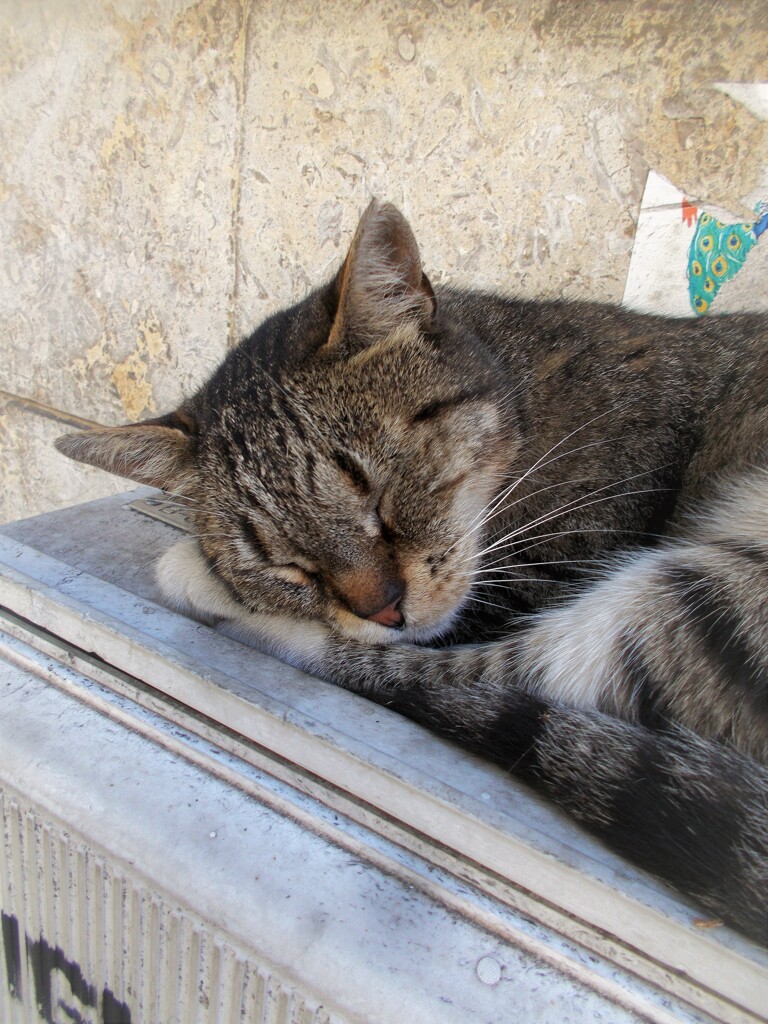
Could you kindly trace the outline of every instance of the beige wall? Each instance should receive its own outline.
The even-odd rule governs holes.
[[[693,195],[738,209],[768,163],[764,125],[712,84],[765,78],[768,18],[765,0],[731,0],[705,4],[670,0],[571,0],[559,2],[326,2],[95,0],[0,0],[0,104],[2,131],[0,182],[0,440],[3,477],[1,518],[15,518],[124,488],[125,484],[67,463],[49,448],[53,437],[81,419],[113,424],[167,410],[199,383],[242,332],[331,273],[342,257],[358,214],[372,194],[390,198],[413,219],[432,280],[480,285],[523,293],[621,299],[646,172],[652,166]]]

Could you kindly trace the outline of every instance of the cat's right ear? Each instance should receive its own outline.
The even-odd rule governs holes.
[[[430,327],[436,312],[435,294],[423,270],[416,240],[407,220],[393,205],[372,200],[362,217],[346,258],[331,288],[333,324],[326,346],[335,347],[345,340],[366,344],[380,340],[406,322],[416,322],[423,328]]]
[[[195,455],[197,424],[187,412],[177,411],[161,418],[110,428],[96,428],[61,436],[53,443],[61,453],[77,461],[89,464],[134,481],[174,492],[182,491],[195,475]]]

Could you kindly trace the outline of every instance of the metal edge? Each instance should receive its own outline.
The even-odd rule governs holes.
[[[346,734],[332,735],[324,723],[318,732],[313,723],[291,713],[288,705],[281,709],[260,706],[225,688],[217,689],[217,708],[211,708],[210,690],[220,673],[208,668],[203,676],[184,663],[183,654],[132,627],[7,565],[1,588],[12,610],[125,671],[136,675],[205,715],[212,714],[223,724],[359,798],[420,833],[484,867],[564,914],[557,930],[583,944],[585,925],[600,952],[618,942],[624,944],[623,956],[610,958],[711,1013],[713,1001],[725,1000],[764,1021],[766,967],[749,951],[760,952],[737,938],[733,950],[711,933],[696,932],[606,883],[604,864],[591,876],[555,857],[550,836],[545,851],[509,832],[502,832],[466,808],[466,800],[437,799],[419,788],[417,779],[409,782],[387,771],[379,756],[375,765],[351,748]],[[32,560],[56,561],[14,542],[9,545],[18,561],[23,549]],[[90,577],[95,592],[119,589]],[[143,647],[142,666],[135,665],[134,642]],[[157,605],[156,614],[178,617]],[[71,568],[59,562],[62,574],[72,574]],[[716,993],[710,986],[711,978],[719,979]],[[606,934],[602,943],[595,932]]]

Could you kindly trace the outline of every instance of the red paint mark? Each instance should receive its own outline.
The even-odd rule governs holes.
[[[689,202],[685,196],[682,200],[682,217],[688,227],[693,227],[696,221],[698,211],[696,206]]]

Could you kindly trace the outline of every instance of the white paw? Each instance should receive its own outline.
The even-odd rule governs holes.
[[[183,612],[202,619],[211,625],[222,619],[237,617],[242,611],[241,606],[234,601],[225,587],[212,572],[203,555],[196,540],[188,539],[178,543],[163,555],[156,567],[156,578],[164,595],[174,607]]]
[[[331,629],[323,623],[313,620],[299,620],[286,616],[263,613],[249,613],[243,611],[238,617],[221,621],[216,627],[218,631],[257,648],[310,674],[320,674],[325,654],[331,635]]]
[[[203,621],[225,634],[259,649],[308,672],[319,672],[331,631],[329,627],[317,621],[295,619],[288,616],[251,612],[235,601],[207,564],[196,540],[188,539],[175,545],[159,561],[156,568],[156,577],[163,593],[174,607]]]

